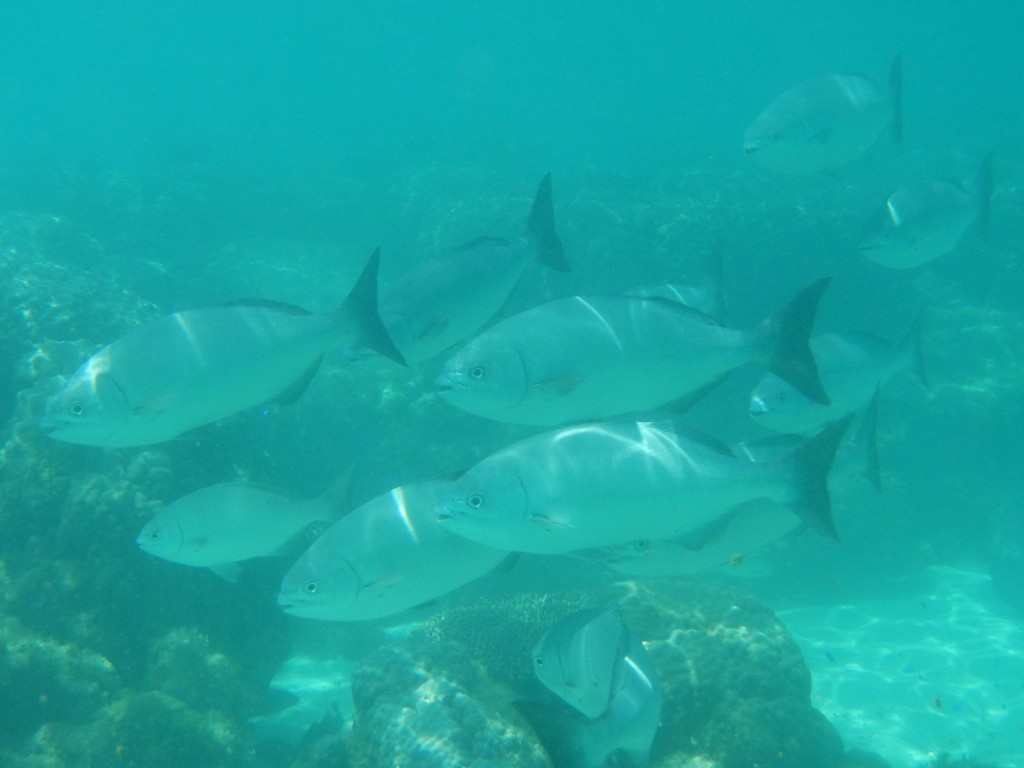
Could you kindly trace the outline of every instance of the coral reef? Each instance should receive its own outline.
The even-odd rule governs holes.
[[[352,765],[377,767],[406,765],[421,768],[461,766],[468,768],[544,768],[551,765],[546,754],[524,720],[502,701],[509,695],[489,679],[485,671],[468,660],[462,646],[448,642],[434,642],[413,638],[382,648],[367,657],[353,675],[352,688],[356,711],[351,757]]]

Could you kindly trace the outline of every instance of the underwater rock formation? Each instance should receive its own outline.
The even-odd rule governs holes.
[[[354,765],[381,768],[408,766],[423,768],[458,766],[465,768],[547,768],[552,764],[529,727],[506,702],[508,693],[490,679],[484,670],[468,660],[463,648],[459,644],[412,638],[379,649],[366,658],[353,675],[352,688],[356,717],[349,757]]]

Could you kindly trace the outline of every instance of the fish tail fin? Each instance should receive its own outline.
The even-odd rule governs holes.
[[[724,249],[723,240],[720,236],[712,246],[712,250],[708,258],[708,273],[705,282],[710,300],[709,314],[716,319],[722,319],[725,314],[725,302],[723,289],[724,277]]]
[[[804,289],[786,305],[761,323],[756,330],[766,348],[764,363],[769,370],[785,380],[810,399],[821,404],[828,405],[830,400],[819,378],[817,367],[809,342],[820,298],[830,282],[831,278],[822,278]]]
[[[563,272],[570,272],[570,265],[565,258],[563,246],[556,231],[555,224],[551,180],[551,174],[547,173],[541,180],[530,211],[525,232],[526,239],[537,249],[539,261],[552,269]]]
[[[900,345],[909,363],[908,367],[924,387],[929,385],[921,344],[923,319],[923,308],[918,314],[913,324],[906,334]]]
[[[787,458],[796,464],[795,497],[787,504],[791,510],[811,527],[826,537],[838,541],[839,537],[832,515],[828,478],[836,453],[852,417],[848,416],[841,420],[830,424],[821,432],[793,451]]]
[[[984,241],[988,238],[990,228],[991,210],[991,200],[994,188],[993,167],[993,153],[989,152],[981,164],[975,178],[975,193],[977,200],[978,210],[976,224],[979,237]]]
[[[379,316],[378,307],[377,275],[381,250],[377,248],[371,255],[355,285],[351,290],[341,305],[334,313],[335,318],[354,328],[354,345],[369,348],[403,365],[405,361],[401,353],[394,344]]]
[[[893,114],[891,128],[894,141],[899,144],[902,140],[903,126],[902,101],[902,59],[901,54],[896,54],[891,63],[889,75],[889,85],[893,104],[892,108]]]

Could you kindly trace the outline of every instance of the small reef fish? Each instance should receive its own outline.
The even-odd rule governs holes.
[[[929,262],[952,251],[963,238],[973,222],[981,239],[987,238],[990,224],[990,202],[993,191],[992,155],[988,155],[982,163],[975,177],[973,188],[969,189],[956,180],[937,179],[906,186],[892,193],[865,226],[860,241],[860,252],[871,261],[892,269],[909,269]]]
[[[567,738],[569,759],[576,768],[599,768],[612,753],[621,750],[635,766],[647,765],[651,745],[658,728],[662,701],[658,677],[648,653],[637,636],[622,620],[615,605],[579,612],[565,617],[552,626],[537,643],[533,651],[533,666],[538,679],[550,690],[584,717],[575,722]]]
[[[321,497],[308,500],[296,500],[268,491],[255,484],[240,482],[219,484],[200,489],[172,502],[147,523],[135,541],[143,551],[159,558],[184,565],[209,568],[219,575],[233,582],[237,577],[239,561],[273,555],[297,535],[314,523],[331,521],[346,509],[350,475],[344,475]]]
[[[811,338],[810,343],[818,372],[828,397],[828,404],[813,401],[788,383],[772,373],[766,373],[751,392],[748,412],[757,423],[770,429],[786,433],[810,433],[829,423],[861,409],[869,403],[875,392],[902,370],[909,369],[924,383],[925,377],[921,346],[921,321],[920,316],[901,342],[896,346],[865,333],[825,333]]]
[[[788,304],[750,331],[728,328],[694,308],[666,298],[634,296],[574,297],[546,303],[499,322],[464,346],[446,364],[437,382],[442,398],[471,413],[506,422],[548,426],[659,408],[672,401],[694,401],[732,370],[748,363],[758,363],[777,373],[812,400],[828,403],[808,342],[819,300],[830,279],[824,278],[805,288]]]
[[[902,133],[901,97],[901,59],[896,55],[890,68],[888,92],[865,77],[853,74],[831,74],[807,80],[782,93],[763,110],[746,131],[743,144],[744,152],[760,165],[774,171],[799,175],[809,175],[832,169],[865,155],[888,127],[897,143]]]
[[[494,237],[481,237],[424,262],[381,290],[380,315],[391,337],[405,359],[411,363],[423,361],[469,337],[495,315],[504,304],[529,263],[535,260],[558,271],[570,271],[556,230],[552,198],[551,175],[547,174],[540,183],[522,237],[512,241]]]
[[[833,425],[790,454],[771,462],[755,462],[733,455],[726,446],[670,420],[657,422],[624,420],[570,426],[527,438],[483,459],[447,488],[437,516],[454,532],[481,543],[515,551],[556,554],[615,545],[642,539],[672,539],[702,528],[739,505],[755,499],[767,498],[789,507],[797,516],[825,535],[836,539],[826,479],[847,422]]]
[[[138,446],[169,440],[189,430],[257,404],[295,401],[315,373],[325,351],[356,342],[401,361],[376,312],[376,277],[380,251],[375,251],[345,301],[333,314],[319,317],[289,304],[265,301],[243,302],[179,312],[146,323],[92,355],[47,404],[43,424],[53,438],[69,442],[108,447]]]
[[[327,529],[298,560],[283,578],[277,603],[287,613],[301,617],[334,621],[368,620],[394,615],[436,598],[494,569],[509,553],[504,550],[483,545],[458,536],[439,525],[435,510],[448,481],[437,480],[400,486],[361,505]]]

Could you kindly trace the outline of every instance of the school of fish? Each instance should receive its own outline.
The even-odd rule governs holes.
[[[846,329],[815,332],[816,308],[829,286],[828,275],[792,289],[791,299],[755,326],[736,328],[723,321],[720,278],[699,286],[622,286],[619,294],[565,296],[511,315],[502,309],[531,264],[568,273],[570,265],[557,232],[551,174],[541,180],[521,233],[510,239],[486,235],[426,259],[378,292],[379,251],[374,253],[337,311],[323,317],[272,300],[182,310],[146,323],[104,346],[67,379],[47,404],[41,425],[53,439],[101,447],[132,447],[166,441],[250,407],[298,400],[328,350],[343,349],[357,357],[375,353],[428,371],[443,402],[489,420],[536,427],[540,431],[483,457],[455,476],[411,480],[353,507],[345,477],[318,499],[296,499],[246,482],[232,482],[201,488],[167,505],[140,532],[136,543],[148,554],[184,566],[207,568],[232,581],[250,558],[284,559],[278,605],[294,617],[334,621],[397,620],[526,553],[601,564],[613,576],[668,577],[732,565],[782,537],[806,530],[825,539],[840,539],[830,500],[829,478],[860,473],[880,485],[874,432],[879,391],[906,369],[925,382],[920,318],[897,344]],[[661,703],[658,677],[640,639],[624,624],[614,606],[601,606],[562,618],[537,640],[532,659],[537,677],[576,720],[566,739],[576,765],[597,768],[617,749],[642,766],[657,730]],[[885,88],[860,75],[830,74],[796,85],[771,101],[746,130],[741,149],[763,168],[790,174],[829,172],[862,159],[880,142],[902,138],[902,62],[894,58]],[[949,179],[909,180],[866,219],[859,247],[865,258],[894,271],[915,268],[951,253],[973,228],[983,238],[989,229],[994,164],[985,157],[971,186]],[[752,422],[783,434],[730,446],[687,426],[686,410],[740,367],[760,366],[765,374],[749,396]]]

